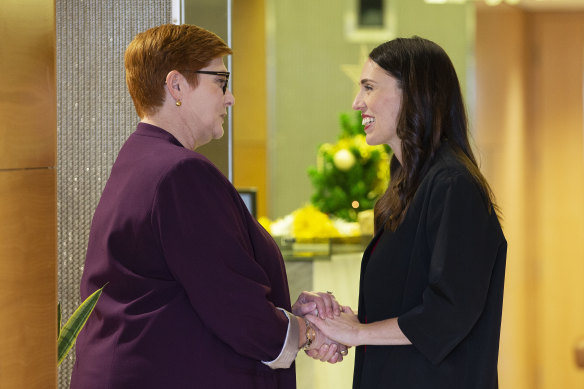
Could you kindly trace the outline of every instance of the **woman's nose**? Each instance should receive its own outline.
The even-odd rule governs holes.
[[[227,89],[225,93],[225,105],[228,106],[233,106],[235,102],[235,99],[233,95],[229,89]]]
[[[361,93],[358,93],[355,98],[352,104],[352,109],[355,110],[359,110],[363,111],[364,106],[365,106],[361,98]]]

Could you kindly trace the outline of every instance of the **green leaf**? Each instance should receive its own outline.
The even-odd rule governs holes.
[[[339,217],[348,221],[355,221],[357,217],[357,212],[368,209],[372,209],[375,202],[387,186],[387,181],[384,177],[389,169],[388,162],[391,150],[388,145],[378,146],[365,146],[365,142],[361,114],[358,110],[351,113],[340,113],[339,120],[341,131],[338,137],[340,143],[334,144],[324,143],[319,146],[317,157],[317,166],[308,167],[308,176],[314,189],[311,201],[320,211]],[[351,152],[355,158],[355,163],[350,169],[341,171],[334,164],[334,154],[341,146]],[[353,210],[353,201],[359,201],[359,207]]]
[[[59,337],[61,330],[61,326],[62,314],[61,305],[59,301],[58,306],[58,322],[57,331],[58,329],[57,337]]]
[[[60,331],[57,344],[58,344],[58,365],[60,365],[74,344],[81,330],[85,324],[96,305],[105,285],[101,288],[100,288],[91,295],[80,305]]]

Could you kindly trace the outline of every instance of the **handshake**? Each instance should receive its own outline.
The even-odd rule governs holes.
[[[302,292],[292,307],[292,314],[305,318],[307,343],[304,347],[306,354],[314,359],[320,360],[324,362],[335,363],[342,361],[344,356],[348,355],[348,348],[355,344],[356,333],[360,324],[359,320],[349,306],[340,306],[331,292]],[[303,331],[299,336],[305,336]]]

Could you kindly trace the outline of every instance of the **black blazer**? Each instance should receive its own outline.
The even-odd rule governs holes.
[[[359,346],[356,352],[354,388],[441,389],[490,389],[498,387],[497,364],[507,244],[494,210],[487,207],[479,187],[448,145],[444,144],[437,153],[433,165],[423,179],[411,203],[403,222],[395,232],[383,231],[376,235],[365,252],[361,269],[359,304],[359,318],[361,322],[372,322],[397,317],[399,327],[413,344],[408,346]]]

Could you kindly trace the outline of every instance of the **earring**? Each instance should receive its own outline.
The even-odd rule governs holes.
[[[179,107],[182,105],[182,102],[179,100],[176,101],[176,106]]]

